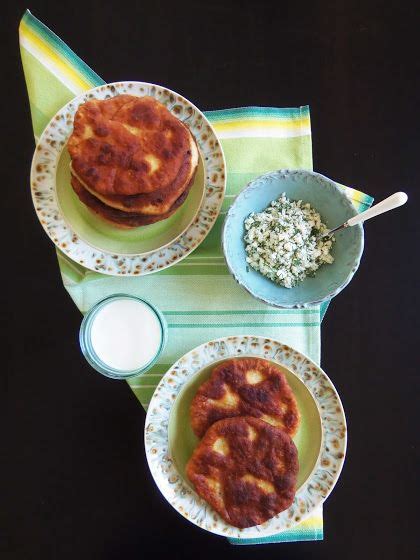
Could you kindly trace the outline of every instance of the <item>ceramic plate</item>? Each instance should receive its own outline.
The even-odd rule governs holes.
[[[121,82],[97,87],[74,99],[59,111],[46,127],[34,153],[31,171],[31,187],[34,206],[43,227],[58,248],[76,262],[91,270],[112,275],[144,275],[163,269],[181,260],[200,244],[212,228],[221,208],[225,189],[225,164],[222,149],[210,124],[201,112],[185,98],[174,92],[160,86],[141,82]],[[121,230],[112,226],[92,213],[79,200],[70,185],[69,155],[65,145],[72,131],[73,119],[79,105],[93,98],[104,99],[124,93],[139,96],[149,95],[160,101],[177,117],[187,125],[195,138],[200,152],[199,164],[194,183],[185,203],[169,218],[158,223],[130,230]]]
[[[249,538],[269,536],[293,527],[309,516],[329,495],[337,481],[343,465],[346,448],[346,424],[344,412],[338,395],[328,376],[311,360],[297,351],[272,339],[249,336],[235,336],[220,339],[203,344],[185,355],[166,373],[157,387],[149,406],[145,426],[145,444],[148,463],[157,486],[172,506],[188,520],[206,530],[216,534],[237,538]],[[296,397],[301,415],[301,422],[294,441],[298,449],[300,466],[295,499],[291,507],[263,524],[245,529],[238,529],[228,524],[201,498],[196,494],[185,474],[185,467],[198,441],[191,429],[189,418],[189,406],[198,386],[209,377],[212,369],[219,361],[238,356],[260,357],[280,364]]]

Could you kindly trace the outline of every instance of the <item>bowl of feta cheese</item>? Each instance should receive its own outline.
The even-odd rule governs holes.
[[[236,198],[226,216],[222,237],[223,251],[228,268],[237,282],[253,296],[275,307],[288,308],[302,308],[318,304],[334,297],[349,283],[357,269],[363,252],[364,240],[363,226],[359,225],[339,231],[331,237],[322,237],[323,233],[346,221],[358,213],[339,184],[320,174],[304,170],[278,170],[258,177],[249,183]]]

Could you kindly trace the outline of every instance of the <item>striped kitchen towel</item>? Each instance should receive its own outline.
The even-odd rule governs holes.
[[[141,404],[146,409],[155,388],[162,376],[177,359],[192,348],[206,341],[227,335],[248,334],[275,338],[301,351],[319,363],[320,359],[320,323],[325,308],[318,306],[302,310],[284,310],[269,307],[248,295],[231,277],[225,265],[220,244],[221,228],[226,212],[233,199],[248,182],[263,173],[279,168],[312,169],[311,129],[309,107],[302,107],[285,109],[253,107],[231,109],[206,112],[221,141],[227,162],[227,190],[221,214],[211,232],[200,247],[177,265],[148,276],[138,277],[109,277],[87,270],[71,261],[57,250],[58,261],[66,289],[83,314],[99,300],[116,292],[131,294],[146,298],[158,307],[165,315],[169,329],[168,343],[157,364],[143,376],[129,381],[129,385]],[[60,39],[27,10],[20,23],[20,48],[29,97],[34,132],[36,140],[53,115],[72,98],[86,90],[105,83]],[[322,509],[295,528],[270,538],[230,541],[236,544],[252,544],[323,539]],[[365,210],[373,200],[360,192],[343,187],[359,210]]]

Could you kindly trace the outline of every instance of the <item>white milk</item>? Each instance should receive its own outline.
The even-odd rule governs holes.
[[[91,342],[93,348],[100,360],[110,367],[123,372],[140,369],[153,359],[160,347],[162,339],[162,329],[159,319],[149,306],[142,302],[131,299],[119,299],[110,302],[102,307],[93,318],[90,334]]]

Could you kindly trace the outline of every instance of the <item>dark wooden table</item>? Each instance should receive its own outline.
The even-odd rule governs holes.
[[[2,290],[7,375],[3,375],[8,401],[7,438],[2,446],[10,471],[1,479],[6,486],[6,500],[1,499],[7,538],[4,560],[135,559],[147,557],[212,558],[216,557],[277,559],[414,558],[419,502],[416,492],[415,462],[418,457],[418,384],[419,200],[420,185],[417,104],[419,18],[415,4],[388,2],[314,2],[308,7],[296,2],[271,3],[221,0],[168,2],[43,1],[28,5],[18,1],[3,7],[3,110],[3,218],[8,228],[3,235],[3,276],[9,284]],[[17,23],[25,7],[46,23],[107,81],[135,79],[163,84],[186,95],[203,110],[254,104],[283,107],[309,104],[311,108],[315,170],[374,196],[378,201],[397,190],[406,190],[410,200],[404,208],[366,224],[366,246],[362,266],[349,287],[332,303],[322,327],[322,361],[343,399],[349,426],[348,457],[339,483],[325,506],[325,542],[236,547],[189,524],[166,503],[152,481],[145,460],[142,438],[145,413],[125,384],[109,380],[93,372],[80,355],[77,338],[81,316],[62,286],[53,247],[41,228],[32,209],[28,178],[33,142],[26,91],[18,53]]]

